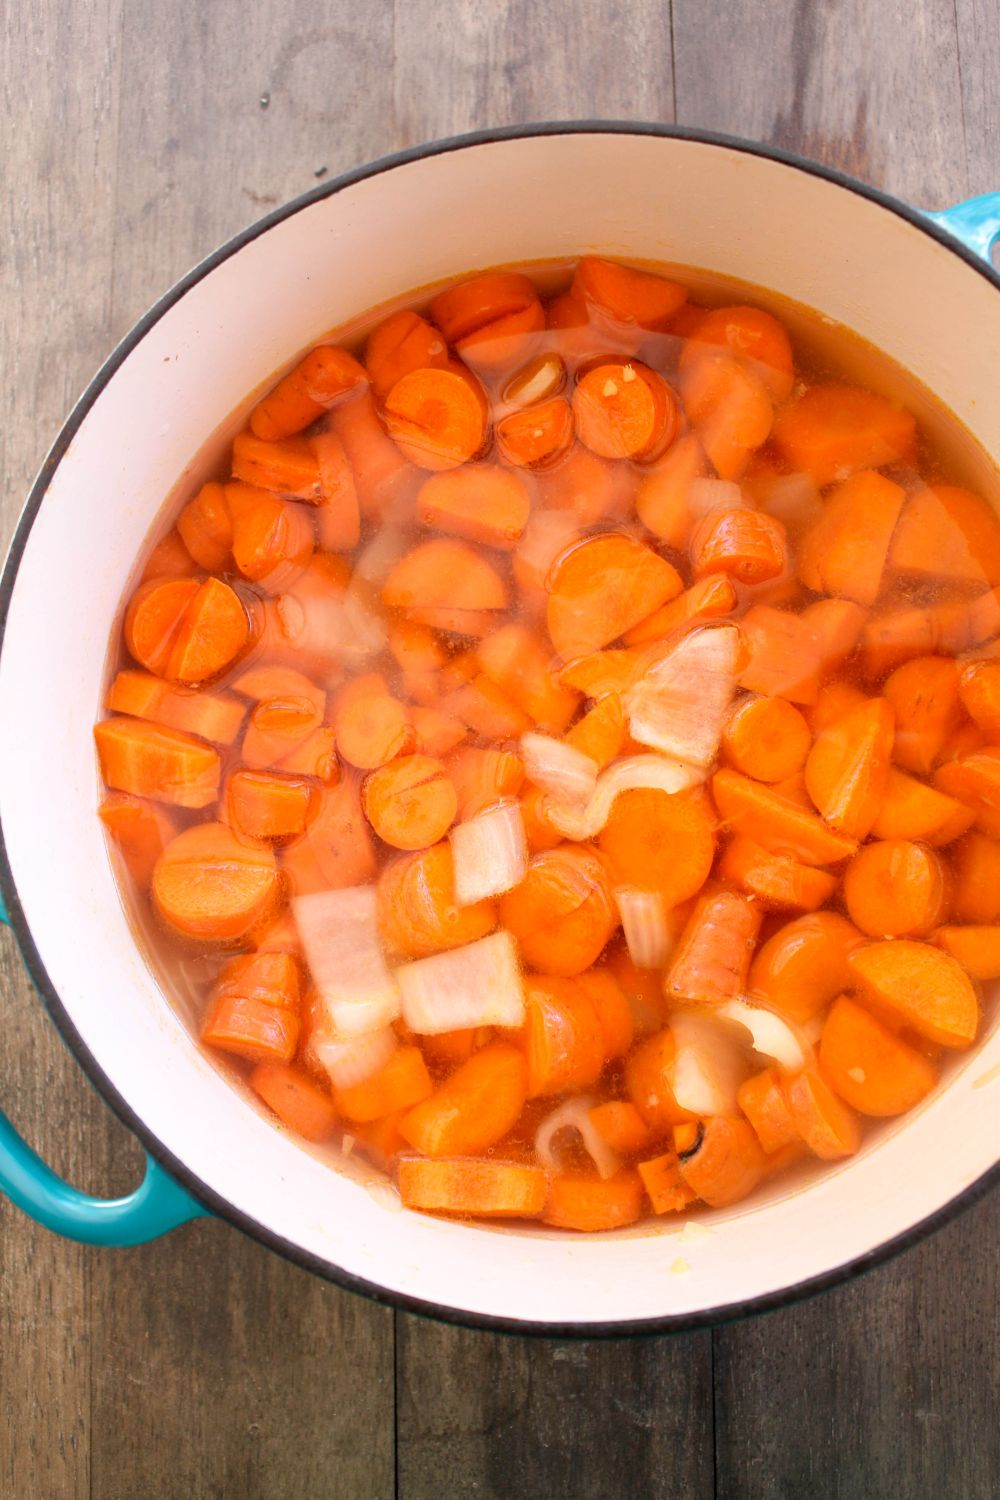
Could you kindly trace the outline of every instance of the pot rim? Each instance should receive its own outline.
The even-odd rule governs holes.
[[[698,1331],[792,1304],[849,1281],[916,1244],[982,1199],[1000,1180],[1000,1160],[940,1208],[901,1233],[829,1271],[757,1297],[692,1313],[610,1322],[545,1322],[463,1311],[383,1287],[307,1251],[236,1208],[204,1183],[163,1145],[119,1093],[83,1041],[44,967],[21,906],[0,820],[0,890],[23,961],[52,1021],[90,1083],[152,1158],[207,1209],[257,1241],[326,1280],[382,1304],[449,1324],[494,1332],[546,1338],[626,1338]],[[26,543],[54,474],[78,430],[115,373],[151,329],[194,285],[263,233],[306,208],[360,182],[410,163],[463,149],[512,140],[579,134],[629,135],[678,139],[762,157],[827,181],[887,209],[953,253],[1000,291],[1000,273],[919,211],[889,193],[794,152],[717,132],[651,122],[586,119],[491,127],[439,139],[376,158],[312,188],[245,227],[202,260],[157,299],[136,322],[90,380],[67,417],[32,484],[14,532],[0,578],[0,653],[3,647],[11,598]]]

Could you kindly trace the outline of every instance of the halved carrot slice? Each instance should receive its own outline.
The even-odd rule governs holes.
[[[469,372],[460,366],[444,368],[423,368],[404,375],[393,387],[385,398],[384,417],[389,433],[403,454],[420,468],[434,470],[456,468],[476,456],[483,447],[486,434],[486,406],[482,392]]]
[[[867,843],[849,863],[843,878],[844,899],[851,919],[860,930],[873,937],[922,937],[940,924],[947,914],[948,886],[945,867],[933,850],[923,845],[899,839]]]
[[[232,524],[225,486],[214,481],[202,486],[199,492],[182,510],[177,521],[177,531],[187,551],[199,566],[210,572],[221,570],[228,560],[232,543]]]
[[[500,899],[500,923],[517,939],[525,964],[543,973],[564,976],[578,975],[594,963],[618,926],[618,915],[605,867],[597,854],[584,846],[565,845],[533,856],[521,883]]]
[[[250,415],[250,427],[255,436],[266,441],[280,440],[300,432],[325,411],[366,381],[365,370],[353,356],[343,349],[332,345],[322,345],[312,349],[257,405]]]
[[[878,814],[890,770],[895,728],[893,709],[883,698],[865,704],[822,730],[815,740],[805,766],[806,786],[815,804],[827,823],[851,837],[864,839],[870,831]]]
[[[163,673],[167,678],[187,684],[196,684],[217,676],[234,662],[249,644],[251,631],[247,611],[239,595],[228,585],[212,576],[203,581],[194,597],[185,607],[176,633],[173,638]]]
[[[520,1163],[464,1158],[430,1160],[403,1156],[396,1171],[401,1200],[406,1206],[423,1211],[490,1218],[494,1217],[537,1218],[544,1208],[548,1186],[546,1175],[540,1167]]]
[[[883,695],[894,711],[896,726],[893,752],[896,763],[904,769],[921,775],[929,775],[940,757],[944,746],[964,720],[959,693],[959,669],[954,659],[938,656],[918,656],[895,668],[885,683]]]
[[[750,968],[748,987],[751,995],[764,997],[769,1008],[796,1024],[805,1023],[825,1007],[834,996],[851,987],[852,977],[847,961],[850,953],[864,941],[857,929],[840,914],[832,911],[823,911],[797,918],[783,926],[760,947]]]
[[[436,1158],[457,1155],[474,1155],[487,1150],[503,1138],[518,1120],[527,1096],[527,1064],[520,1049],[502,1040],[488,1044],[476,1052],[441,1084],[431,1095],[406,1112],[398,1124],[406,1141],[423,1155]]]
[[[364,1123],[369,1122],[400,1110],[410,1109],[432,1093],[433,1085],[419,1046],[404,1046],[396,1049],[378,1072],[361,1082],[337,1091],[336,1100],[339,1110],[347,1119]]]
[[[640,1042],[626,1060],[625,1079],[629,1095],[637,1110],[650,1129],[660,1133],[693,1118],[676,1100],[670,1080],[676,1049],[673,1036],[669,1029],[664,1029]]]
[[[326,1140],[332,1135],[338,1120],[337,1112],[330,1095],[301,1069],[289,1064],[261,1062],[254,1067],[249,1076],[249,1084],[284,1124],[307,1140],[318,1143]]]
[[[555,976],[532,976],[525,984],[525,1022],[521,1033],[527,1061],[527,1089],[529,1098],[587,1088],[596,1082],[606,1061],[605,1038],[593,1002],[581,987],[571,979]]]
[[[1000,584],[1000,519],[984,499],[968,490],[952,485],[932,485],[921,489],[907,500],[898,524],[889,556],[889,563],[896,573],[918,578],[939,580],[977,590],[985,584],[992,586]]]
[[[916,423],[911,413],[880,396],[851,386],[833,383],[812,386],[781,411],[775,424],[774,442],[791,469],[809,471],[821,486],[845,478],[858,471],[901,462],[911,462],[915,459]]]
[[[574,293],[613,321],[626,324],[633,323],[644,329],[664,330],[687,299],[687,289],[680,284],[661,275],[594,256],[583,256],[574,271],[573,287]]]
[[[872,829],[875,838],[884,840],[901,839],[921,841],[935,847],[947,845],[968,831],[975,819],[975,809],[894,767],[890,771],[879,812]]]
[[[737,1089],[737,1103],[752,1125],[765,1152],[770,1154],[800,1139],[799,1135],[782,1088],[781,1077],[775,1068],[769,1067],[745,1080]]]
[[[322,500],[322,488],[318,462],[309,440],[300,436],[287,437],[279,441],[266,441],[245,430],[234,437],[232,449],[232,474],[234,479],[317,505]]]
[[[531,499],[526,485],[519,475],[494,464],[481,464],[443,471],[426,478],[417,496],[417,516],[425,527],[505,550],[511,550],[523,534],[531,512]]]
[[[820,1060],[823,1076],[840,1098],[864,1115],[883,1117],[905,1113],[923,1099],[937,1083],[937,1069],[922,1053],[905,1042],[850,996],[845,995],[836,1000],[825,1022],[820,1044]]]
[[[698,1198],[713,1207],[725,1207],[746,1197],[759,1183],[764,1173],[764,1153],[753,1129],[746,1120],[718,1116],[705,1121],[696,1137],[693,1149],[678,1152],[681,1176]]]
[[[926,943],[898,939],[868,944],[856,950],[847,958],[857,986],[871,1002],[898,1022],[908,1026],[929,1040],[945,1047],[964,1048],[974,1040],[979,1025],[979,1005],[975,990],[961,966],[948,954]]]
[[[834,1093],[818,1068],[812,1067],[786,1081],[784,1085],[785,1097],[796,1128],[810,1150],[823,1160],[835,1160],[854,1154],[860,1146],[861,1137],[859,1121],[854,1111]]]
[[[450,360],[447,345],[439,330],[413,310],[401,310],[391,315],[368,335],[364,353],[364,362],[376,396],[382,401],[399,379],[415,370],[446,366]]]
[[[547,613],[548,629],[556,650],[566,661],[598,651],[681,592],[684,584],[671,564],[640,543],[620,533],[606,533],[581,541],[556,564],[549,586]]]
[[[873,470],[863,470],[844,482],[826,502],[821,516],[800,542],[798,553],[799,572],[803,582],[815,592],[839,595],[865,605],[873,604],[882,587],[882,578],[892,539],[905,499],[904,489]]]
[[[107,786],[115,790],[191,808],[205,807],[217,797],[221,765],[218,752],[210,746],[184,733],[131,718],[117,716],[96,724],[94,731],[102,775]]]
[[[981,981],[988,981],[1000,977],[1000,925],[977,925],[973,926],[943,926],[932,934],[932,941],[958,961],[970,976]]]
[[[174,729],[193,734],[217,744],[230,744],[236,739],[246,714],[246,706],[231,695],[170,685],[152,674],[125,669],[118,672],[107,695],[106,706],[110,711],[147,719]]]
[[[780,853],[786,853],[806,863],[822,865],[837,863],[853,854],[857,846],[855,840],[829,826],[818,816],[781,797],[773,788],[754,782],[732,770],[722,769],[712,777],[712,790],[721,817],[733,831],[741,833]]]
[[[643,1190],[642,1181],[635,1169],[625,1169],[609,1179],[580,1175],[562,1174],[551,1179],[545,1207],[541,1217],[544,1223],[560,1228],[586,1232],[598,1232],[626,1226],[636,1221],[642,1212]]]
[[[155,908],[168,924],[187,936],[226,941],[241,937],[263,919],[278,894],[278,873],[273,850],[241,841],[222,823],[202,823],[183,831],[166,846],[153,872],[152,892]]]
[[[102,822],[121,852],[130,873],[140,887],[148,885],[155,864],[165,846],[175,834],[176,829],[168,814],[151,802],[121,791],[111,791],[103,798],[98,811]]]
[[[637,1168],[653,1212],[657,1214],[681,1211],[695,1201],[697,1195],[684,1179],[676,1152],[670,1151],[653,1158],[637,1163]]]
[[[739,835],[730,841],[717,866],[718,877],[759,900],[769,910],[813,912],[827,902],[836,888],[837,878],[831,873],[800,862],[785,854],[776,854],[749,838]]]
[[[236,829],[247,837],[264,840],[283,840],[295,837],[305,831],[314,799],[313,789],[305,781],[262,771],[241,769],[230,775],[226,790],[226,804],[228,817]]]
[[[366,780],[363,791],[364,812],[376,834],[392,847],[405,850],[415,850],[437,843],[445,834],[455,818],[459,798],[442,762],[421,755],[403,755],[374,771]]]

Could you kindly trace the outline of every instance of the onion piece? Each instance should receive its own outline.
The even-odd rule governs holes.
[[[398,1042],[394,1031],[389,1026],[355,1036],[342,1037],[320,1028],[310,1036],[306,1046],[307,1059],[319,1065],[328,1075],[336,1088],[350,1088],[365,1081],[381,1070],[398,1047]]]
[[[615,1175],[622,1165],[620,1157],[601,1136],[590,1119],[589,1111],[594,1105],[594,1100],[588,1096],[578,1096],[567,1100],[542,1120],[535,1134],[534,1145],[536,1157],[550,1173],[557,1174],[561,1168],[554,1146],[555,1139],[562,1130],[573,1129],[579,1134],[583,1147],[592,1159],[600,1177],[605,1180]]]
[[[705,780],[705,772],[691,765],[672,760],[658,754],[649,753],[625,758],[615,762],[600,774],[593,793],[584,807],[556,800],[546,800],[543,808],[545,817],[555,830],[571,840],[583,841],[594,837],[605,827],[616,797],[626,790],[653,789],[672,794],[683,791]]]
[[[453,827],[449,835],[453,855],[455,895],[459,905],[464,906],[504,893],[520,883],[527,871],[528,847],[520,805],[514,802],[506,802]]]
[[[675,1055],[667,1069],[669,1081],[680,1108],[702,1117],[733,1114],[737,1111],[736,1091],[750,1072],[746,1048],[734,1035],[731,1026],[720,1020],[713,1011],[675,1011],[668,1021],[675,1045]]]
[[[527,777],[546,794],[569,804],[585,804],[594,792],[598,774],[598,764],[590,757],[561,740],[536,732],[522,734],[520,747]]]
[[[396,971],[405,1023],[417,1034],[428,1035],[481,1026],[519,1027],[524,1022],[525,1002],[515,941],[507,931],[500,931],[475,942],[404,965]]]
[[[751,509],[738,483],[716,478],[696,478],[689,483],[685,495],[689,514],[696,521],[721,510]]]
[[[739,1000],[725,1002],[717,1011],[719,1016],[741,1027],[749,1034],[754,1051],[774,1062],[787,1072],[797,1072],[807,1065],[805,1051],[793,1028],[775,1012]]]
[[[624,705],[633,739],[698,766],[706,767],[715,759],[727,713],[736,690],[736,674],[741,652],[740,632],[734,625],[706,626],[689,633],[655,663],[625,692]]]
[[[294,919],[313,981],[326,1007],[335,1033],[341,1037],[354,1037],[382,1029],[400,1015],[400,992],[386,965],[379,940],[376,918],[376,893],[373,885],[318,892],[296,898],[292,904]]]
[[[676,942],[676,934],[672,931],[662,897],[659,893],[624,887],[614,892],[621,918],[623,930],[629,954],[636,967],[642,969],[663,969]]]

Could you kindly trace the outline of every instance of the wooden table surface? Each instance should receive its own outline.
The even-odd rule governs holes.
[[[600,1343],[529,1342],[437,1325],[350,1296],[295,1268],[219,1222],[201,1221],[141,1250],[100,1252],[60,1241],[0,1204],[0,1494],[7,1500],[202,1500],[345,1500],[651,1496],[736,1500],[988,1500],[1000,1493],[999,1200],[995,1193],[930,1240],[856,1283],[791,1309],[693,1336]],[[745,135],[799,150],[930,208],[1000,186],[1000,0],[535,0],[217,0],[188,8],[145,0],[29,0],[6,9],[5,93],[7,193],[0,320],[5,388],[2,530],[8,537],[32,475],[77,392],[134,319],[183,271],[240,227],[321,179],[398,147],[488,124],[594,116],[672,121]],[[89,1191],[117,1193],[136,1181],[141,1153],[72,1063],[28,984],[9,934],[1,940],[2,1105],[45,1159]]]

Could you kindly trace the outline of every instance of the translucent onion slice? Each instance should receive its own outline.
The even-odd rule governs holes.
[[[741,652],[740,632],[734,625],[704,626],[681,639],[667,654],[661,657],[626,691],[624,702],[632,739],[695,765],[707,767],[716,757],[726,716],[736,689],[736,674]]]
[[[590,1119],[589,1112],[595,1102],[590,1096],[577,1096],[566,1101],[543,1119],[536,1132],[534,1144],[537,1159],[550,1173],[555,1174],[562,1169],[555,1146],[556,1139],[563,1130],[573,1130],[577,1132],[584,1148],[591,1158],[600,1177],[606,1180],[615,1175],[622,1165],[620,1158],[600,1135]]]
[[[776,1013],[740,1000],[731,1000],[718,1009],[718,1016],[741,1027],[749,1035],[754,1051],[775,1062],[786,1071],[797,1072],[807,1065],[805,1051],[799,1038],[791,1026]]]
[[[310,1037],[306,1049],[308,1058],[325,1070],[336,1088],[350,1088],[365,1081],[379,1071],[386,1064],[399,1044],[391,1027],[384,1028],[353,1037],[341,1037],[319,1030]]]
[[[630,956],[636,967],[643,969],[663,969],[675,944],[675,937],[660,893],[624,888],[614,892],[621,918],[623,931]]]
[[[515,941],[504,930],[470,944],[409,963],[396,970],[404,1020],[414,1033],[428,1035],[486,1025],[517,1027],[524,1023],[525,1003]]]
[[[527,869],[528,849],[520,804],[508,801],[453,827],[449,836],[453,855],[455,895],[459,905],[464,906],[506,892],[521,882]]]
[[[521,736],[520,747],[527,777],[548,796],[570,804],[585,804],[593,793],[597,782],[598,766],[592,758],[561,740],[534,731]]]
[[[379,940],[376,918],[376,894],[373,886],[317,892],[296,898],[292,904],[294,919],[313,981],[327,1008],[334,1033],[343,1038],[358,1036],[384,1028],[400,1015],[400,992],[385,962]]]
[[[745,508],[749,507],[739,484],[716,478],[699,478],[691,481],[687,488],[686,496],[689,513],[696,520],[718,511]]]
[[[625,758],[615,762],[600,775],[590,800],[583,807],[553,799],[545,801],[544,814],[555,830],[567,838],[579,841],[592,839],[605,827],[616,797],[624,791],[645,788],[661,790],[670,794],[680,792],[704,781],[705,772],[694,766],[651,753]]]
[[[682,1108],[703,1117],[736,1113],[737,1108],[736,1094],[739,1086],[751,1072],[746,1048],[734,1034],[732,1027],[718,1018],[714,1011],[674,1011],[669,1022],[676,1048],[674,1057],[667,1070],[668,1078],[678,1103]]]

